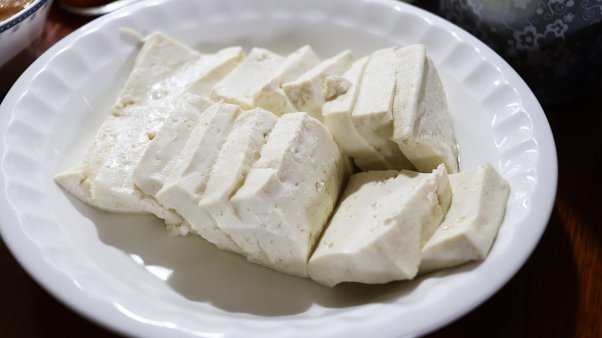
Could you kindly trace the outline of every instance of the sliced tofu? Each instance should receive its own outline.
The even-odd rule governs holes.
[[[342,76],[350,82],[350,87],[345,93],[330,101],[325,103],[322,109],[324,123],[342,151],[348,156],[352,157],[360,169],[364,171],[370,170],[389,169],[393,168],[381,154],[369,143],[359,133],[354,126],[351,115],[357,98],[362,77],[366,66],[371,57],[367,56],[355,62],[351,68]]]
[[[297,111],[281,87],[283,83],[297,78],[306,71],[315,65],[319,63],[319,59],[310,46],[304,46],[288,56],[282,65],[276,69],[271,76],[271,79],[260,88],[253,96],[253,106],[257,107],[261,107],[278,115]]]
[[[72,195],[91,206],[98,208],[92,197],[91,190],[92,183],[98,171],[104,163],[106,158],[115,144],[115,142],[122,129],[127,118],[111,116],[110,114],[99,129],[91,146],[85,152],[82,162],[68,170],[55,176],[54,180]]]
[[[395,70],[398,62],[394,47],[377,51],[372,54],[364,72],[355,105],[352,112],[352,120],[355,127],[368,143],[372,145],[387,161],[395,169],[413,169],[413,165],[404,156],[395,142],[391,141],[393,134],[393,118],[392,109],[395,92],[396,82]]]
[[[164,107],[157,107],[133,106],[128,109],[127,118],[115,139],[114,144],[106,156],[103,164],[99,166],[95,177],[89,181],[91,194],[95,206],[108,211],[133,213],[148,212],[166,220],[167,224],[177,224],[182,223],[182,219],[174,213],[162,207],[154,200],[146,195],[135,186],[132,175],[151,139],[157,132],[168,116],[168,110]]]
[[[322,121],[322,107],[326,101],[326,97],[332,99],[336,96],[343,94],[350,86],[346,80],[337,76],[341,75],[351,67],[353,63],[353,57],[350,51],[347,50],[333,57],[321,62],[316,66],[312,68],[295,80],[283,84],[282,88],[294,105],[298,111],[306,112],[316,119]]]
[[[133,173],[133,181],[140,190],[146,194],[151,195],[155,195],[162,188],[163,184],[176,164],[180,154],[186,143],[192,131],[198,124],[201,119],[201,115],[212,103],[204,98],[196,95],[188,94],[184,94],[174,105],[174,107],[166,121],[158,131],[144,152],[136,168]]]
[[[158,104],[162,101],[169,100],[175,95],[180,95],[181,87],[175,85],[174,77],[187,73],[187,70],[196,62],[200,62],[201,54],[187,46],[160,33],[154,33],[144,38],[144,43],[136,58],[134,66],[114,106],[113,114],[117,116],[127,114],[127,107],[149,104]]]
[[[342,282],[358,282],[370,284],[385,283],[396,280],[411,279],[417,274],[421,258],[421,246],[433,233],[441,221],[450,203],[451,193],[445,167],[441,166],[431,174],[423,174],[407,171],[379,171],[363,172],[352,176],[340,203],[309,262],[309,275],[313,280],[330,287]]]
[[[428,172],[443,162],[449,173],[458,173],[457,148],[454,131],[450,117],[444,90],[432,60],[427,56],[425,47],[421,45],[414,45],[396,50],[399,60],[396,78],[396,93],[393,105],[394,127],[392,139],[396,142],[404,154],[420,172]]]
[[[242,113],[235,122],[232,131],[228,136],[213,167],[202,198],[199,205],[206,213],[204,218],[197,218],[191,221],[192,228],[206,239],[219,247],[221,243],[228,241],[224,237],[235,240],[239,247],[247,248],[253,244],[253,252],[262,252],[254,238],[245,238],[241,235],[240,230],[244,231],[249,229],[242,222],[231,204],[230,199],[243,183],[254,163],[259,159],[261,150],[270,132],[278,120],[277,116],[261,108],[257,108]]]
[[[222,146],[231,129],[234,122],[240,112],[240,108],[235,105],[227,104],[221,101],[210,106],[202,115],[199,123],[191,133],[176,163],[163,183],[162,187],[154,197],[164,206],[174,210],[189,223],[194,223],[196,219],[205,217],[205,212],[197,206],[206,186],[207,180]],[[220,247],[234,252],[239,250],[234,242],[220,243]]]
[[[265,256],[258,252],[250,252],[251,246],[242,248],[248,253],[248,259],[280,271],[299,276],[307,276],[307,260],[321,232],[335,205],[343,184],[347,177],[350,169],[348,163],[325,127],[318,121],[303,113],[292,113],[281,116],[269,136],[266,144],[262,149],[260,158],[251,170],[242,186],[230,200],[242,222],[248,228],[229,232],[235,238],[237,231],[245,239],[254,237]],[[246,241],[241,241],[241,246],[245,245]]]
[[[273,80],[273,76],[274,70],[279,68],[287,60],[282,56],[265,49],[259,48],[253,48],[247,57],[229,74],[212,89],[212,97],[215,99],[222,99],[226,102],[239,105],[242,109],[249,109],[254,108],[253,97],[259,93],[262,88]]]
[[[453,194],[452,202],[448,212],[439,228],[423,247],[422,252],[422,263],[419,271],[424,272],[451,267],[473,260],[481,260],[485,258],[491,247],[503,220],[510,188],[508,183],[489,163],[477,168],[450,175],[450,182]]]
[[[223,79],[244,59],[244,53],[241,47],[235,46],[220,50],[215,54],[206,54],[202,56],[200,61],[195,64],[190,72],[191,76],[189,80],[183,82],[186,84],[185,91],[203,97],[210,98],[212,89],[217,83]]]

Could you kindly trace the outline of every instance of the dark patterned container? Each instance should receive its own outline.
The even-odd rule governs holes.
[[[567,102],[581,98],[593,92],[602,84],[602,0],[440,0],[440,15],[464,28],[489,45],[510,63],[525,80],[542,103],[548,105]]]

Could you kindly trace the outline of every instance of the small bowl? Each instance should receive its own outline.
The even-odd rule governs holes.
[[[51,6],[52,0],[35,0],[18,13],[3,21],[0,21],[0,67],[6,63],[28,46],[42,33],[48,12]]]

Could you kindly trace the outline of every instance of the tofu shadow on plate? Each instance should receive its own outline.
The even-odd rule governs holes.
[[[293,315],[302,313],[315,304],[328,310],[374,303],[390,303],[405,297],[408,303],[420,300],[408,295],[428,278],[436,278],[460,271],[473,269],[473,264],[448,271],[443,271],[429,274],[411,281],[396,282],[380,285],[365,285],[354,283],[344,283],[333,288],[326,287],[307,279],[287,275],[246,261],[244,257],[221,250],[197,236],[179,237],[169,235],[161,221],[151,216],[116,214],[105,213],[91,208],[69,196],[72,203],[79,212],[94,223],[99,239],[106,245],[119,249],[132,259],[132,269],[137,268],[141,263],[148,272],[148,278],[160,278],[174,291],[192,302],[208,303],[217,308],[230,313],[242,313],[272,317]],[[159,275],[154,271],[163,271]]]

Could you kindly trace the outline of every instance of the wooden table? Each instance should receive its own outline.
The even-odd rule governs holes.
[[[428,337],[602,337],[602,224],[602,201],[599,190],[602,186],[599,176],[600,169],[593,162],[602,158],[602,90],[597,95],[574,104],[545,109],[555,137],[559,160],[559,183],[555,207],[546,231],[532,256],[508,284],[481,306],[457,321]],[[0,268],[2,279],[0,290],[0,337],[119,337],[83,318],[53,298],[29,277],[14,259],[4,244],[0,240]],[[21,60],[11,64],[11,72],[19,73],[37,56],[58,40],[88,21],[62,12],[54,5],[41,41],[20,55]],[[13,80],[7,81],[9,72],[3,66],[1,70],[0,99]]]

